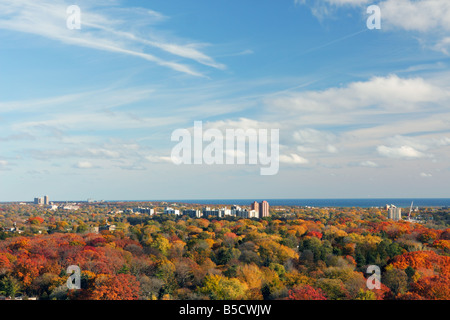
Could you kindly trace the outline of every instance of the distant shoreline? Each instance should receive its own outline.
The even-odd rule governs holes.
[[[275,206],[326,207],[359,207],[363,208],[378,207],[383,207],[387,204],[393,204],[398,207],[410,207],[412,202],[414,207],[450,207],[450,198],[371,198],[325,199],[266,199],[181,199],[141,200],[99,200],[92,203],[97,203],[101,202],[106,203],[129,202],[166,202],[169,204],[177,203],[205,205],[249,205],[254,201],[258,201],[267,200],[271,206]],[[82,203],[89,203],[85,200],[79,201],[55,201],[55,203],[73,202]],[[21,203],[19,202],[31,203],[31,201],[12,201],[10,202],[1,202],[1,204]]]

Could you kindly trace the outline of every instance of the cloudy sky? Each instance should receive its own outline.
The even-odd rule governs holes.
[[[270,1],[207,0],[129,1],[110,0],[88,1],[0,0],[0,201],[23,201],[48,194],[52,200],[85,200],[89,198],[111,200],[241,198],[355,198],[378,197],[450,197],[450,1],[446,0],[292,0]],[[195,121],[203,121],[204,128],[280,129],[280,167],[277,175],[261,176],[259,165],[176,165],[170,161],[171,150],[177,143],[170,140],[173,130],[193,127]],[[381,10],[381,30],[367,28],[367,6],[377,4]],[[67,28],[67,7],[77,5],[81,11],[81,29]]]

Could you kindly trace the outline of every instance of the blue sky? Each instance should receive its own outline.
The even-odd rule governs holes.
[[[0,201],[21,201],[48,194],[52,200],[122,199],[289,198],[449,197],[450,159],[450,2],[446,0],[369,0],[196,1],[70,1],[0,0]],[[170,140],[173,130],[193,127],[194,121],[203,121],[205,127],[223,130],[229,128],[280,129],[280,170],[275,176],[262,176],[256,165],[175,165],[169,159],[175,143]],[[374,4],[381,8],[381,30],[369,30],[366,25],[368,6]],[[66,8],[75,4],[81,9],[81,29],[68,30]]]

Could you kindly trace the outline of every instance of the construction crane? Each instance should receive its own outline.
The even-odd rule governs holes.
[[[409,212],[408,217],[408,221],[411,221],[411,214],[413,205],[413,201],[412,201]]]

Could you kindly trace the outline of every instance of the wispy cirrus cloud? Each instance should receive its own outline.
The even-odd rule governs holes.
[[[149,98],[155,89],[147,88],[121,88],[119,89],[113,86],[97,90],[93,90],[75,93],[58,95],[49,97],[10,101],[0,101],[0,113],[28,113],[57,112],[65,112],[74,110],[81,111],[105,109],[113,109],[122,106],[127,105]]]
[[[385,0],[377,3],[367,0],[326,0],[322,1],[294,0],[295,4],[307,5],[311,10],[312,14],[320,20],[335,18],[337,10],[349,8],[356,8],[361,10],[361,14],[366,16],[367,12],[363,8],[376,3],[380,8],[383,30],[415,32],[418,39],[430,48],[447,54],[450,47],[450,43],[447,36],[450,29],[450,2],[447,0]]]
[[[356,7],[368,4],[370,0],[326,0],[322,1],[306,0],[294,0],[294,3],[298,5],[305,5],[309,7],[312,13],[317,19],[321,20],[332,17],[336,12],[339,7]]]
[[[157,40],[151,40],[149,34],[145,38],[138,33],[129,31],[135,22],[134,16],[130,14],[130,10],[135,10],[140,18],[144,15],[146,19],[152,20],[156,23],[165,20],[163,15],[157,12],[140,8],[131,8],[123,9],[127,14],[123,16],[121,8],[101,12],[88,2],[81,2],[81,30],[71,30],[66,27],[67,14],[66,9],[71,3],[64,1],[0,0],[0,29],[4,29],[41,36],[71,45],[79,46],[99,50],[119,53],[137,57],[176,71],[194,76],[204,76],[202,72],[197,71],[190,65],[160,57],[153,53],[148,52],[149,48],[157,49],[162,53],[169,54],[180,58],[184,58],[217,69],[225,69],[225,65],[217,62],[211,57],[202,52],[198,48],[201,44],[187,42],[183,44],[163,39],[161,35],[156,34],[153,28],[147,32]]]

